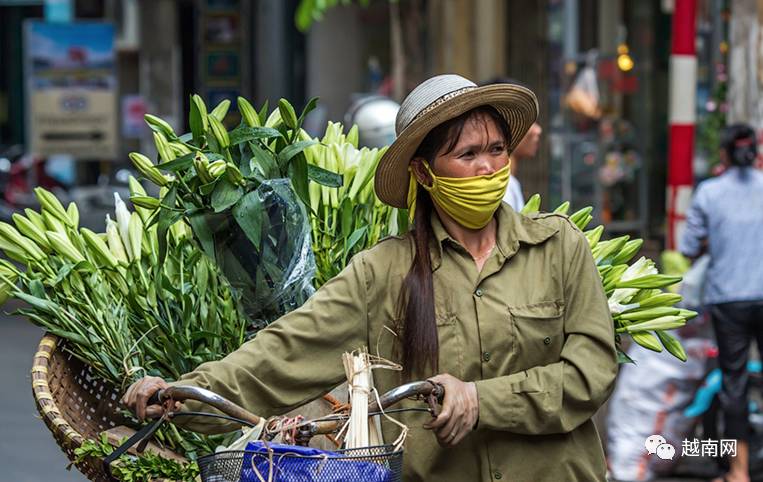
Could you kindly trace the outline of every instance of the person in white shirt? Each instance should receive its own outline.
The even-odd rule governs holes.
[[[541,126],[536,122],[530,128],[522,140],[511,154],[511,177],[503,200],[510,205],[516,211],[521,211],[525,204],[525,201],[520,182],[516,176],[521,163],[525,162],[525,159],[533,159],[537,153],[539,147],[540,137],[542,130]]]
[[[531,159],[536,156],[539,146],[542,128],[536,121],[526,133],[522,140],[516,147],[510,156],[511,162],[511,176],[503,201],[510,205],[517,212],[521,211],[525,204],[525,200],[521,185],[517,177],[517,173],[521,164],[527,159]],[[511,78],[505,77],[499,77],[487,82],[485,82],[480,85],[499,84],[514,84],[526,87],[523,83]]]

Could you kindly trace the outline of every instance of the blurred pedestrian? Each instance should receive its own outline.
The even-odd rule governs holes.
[[[536,156],[539,146],[542,127],[535,121],[510,156],[511,160],[511,177],[503,201],[507,203],[516,211],[521,211],[525,204],[525,200],[521,185],[517,177],[519,167],[526,159],[531,160]],[[499,77],[489,82],[486,82],[481,85],[486,85],[500,83],[513,84],[525,86],[520,82],[510,78]]]
[[[724,477],[718,478],[716,482],[749,482],[749,441],[751,430],[748,420],[748,377],[746,369],[751,341],[756,338],[759,350],[763,350],[763,173],[753,167],[757,154],[755,131],[747,125],[737,124],[729,127],[723,132],[721,158],[727,169],[723,174],[700,183],[696,190],[687,216],[686,225],[679,248],[684,255],[694,259],[706,252],[711,256],[704,287],[704,303],[710,310],[719,350],[719,362],[723,375],[722,389],[719,396],[724,418],[724,439],[737,439],[737,455],[730,458],[730,470]]]

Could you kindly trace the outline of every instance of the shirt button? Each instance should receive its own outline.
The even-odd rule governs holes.
[[[545,345],[550,345],[551,343],[551,338],[549,337],[545,337],[543,341]]]
[[[483,290],[478,288],[475,292],[475,294],[477,297],[481,297],[483,294]]]
[[[487,352],[487,351],[483,353],[483,361],[485,362],[489,362],[491,358],[491,356],[490,352]]]
[[[498,471],[495,471],[493,475],[496,480],[498,480],[502,478],[502,473]]]

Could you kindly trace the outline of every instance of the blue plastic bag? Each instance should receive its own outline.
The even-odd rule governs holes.
[[[388,482],[394,480],[392,471],[386,464],[375,461],[373,456],[368,459],[361,459],[346,456],[338,452],[325,451],[313,448],[256,441],[247,443],[241,474],[241,482],[256,482],[267,481],[271,469],[273,473],[272,482],[345,482],[352,481],[375,482]],[[272,464],[268,449],[272,449]],[[257,477],[257,471],[262,478]]]

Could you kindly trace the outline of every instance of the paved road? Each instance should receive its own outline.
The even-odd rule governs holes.
[[[0,397],[0,480],[11,482],[82,482],[87,480],[76,469],[66,470],[67,458],[59,448],[44,423],[39,419],[32,396],[29,373],[33,356],[42,333],[40,329],[19,318],[5,315],[5,311],[12,311],[8,305],[1,309],[3,313],[0,317],[0,385],[2,389]]]

